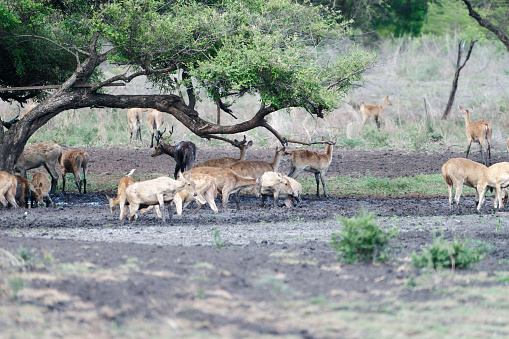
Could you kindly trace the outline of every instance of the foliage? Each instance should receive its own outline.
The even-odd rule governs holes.
[[[223,241],[220,233],[218,229],[215,229],[213,232],[213,237],[212,246],[217,250],[219,250],[223,248],[227,245],[225,241]]]
[[[448,267],[453,268],[470,268],[472,263],[478,262],[491,252],[493,245],[479,241],[467,240],[461,241],[459,238],[455,237],[451,243],[440,237],[436,237],[434,243],[429,247],[424,249],[418,254],[413,251],[412,256],[413,266],[420,268],[427,268],[440,269]]]
[[[374,214],[368,212],[362,208],[357,217],[347,218],[339,218],[344,226],[339,233],[332,233],[331,246],[338,252],[339,260],[349,263],[355,263],[371,261],[378,261],[382,262],[387,260],[390,251],[389,244],[390,238],[394,237],[398,232],[397,228],[387,232],[383,231],[374,220]]]

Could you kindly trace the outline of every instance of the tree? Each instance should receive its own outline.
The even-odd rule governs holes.
[[[509,52],[509,34],[508,30],[509,26],[509,5],[507,2],[495,1],[482,2],[484,15],[483,17],[479,12],[475,10],[470,0],[463,0],[469,11],[469,15],[477,21],[479,25],[491,31],[504,45]]]
[[[40,84],[61,80],[61,87],[50,94],[39,92],[3,92],[2,99],[24,101],[29,96],[38,95],[41,103],[7,130],[0,128],[0,170],[12,171],[13,165],[31,135],[56,115],[66,110],[93,107],[129,108],[136,107],[154,108],[173,116],[192,132],[201,137],[231,141],[220,135],[238,133],[258,127],[268,128],[282,143],[285,139],[265,121],[265,117],[278,110],[293,107],[303,107],[311,114],[321,117],[339,105],[341,99],[354,83],[361,80],[362,72],[373,65],[376,55],[365,52],[351,44],[343,44],[341,38],[350,31],[347,24],[336,22],[337,13],[318,7],[300,5],[288,0],[159,1],[151,0],[100,1],[94,0],[56,0],[49,2],[41,0],[0,0],[0,64],[8,59],[10,72],[8,76],[0,75],[0,84],[10,86],[33,84],[33,78]],[[248,120],[227,127],[204,120],[195,109],[198,87],[225,112],[231,112],[228,102],[244,95],[255,94],[260,96],[260,109]],[[187,95],[166,94],[156,95],[114,95],[106,93],[106,86],[119,82],[127,84],[139,76],[145,76],[168,94],[184,88]],[[124,66],[125,73],[106,78],[100,71],[105,63]],[[47,55],[33,55],[33,51],[49,51]],[[38,64],[49,63],[45,69],[37,69]],[[180,80],[177,84],[171,75],[178,75]],[[34,59],[35,68],[27,69]]]

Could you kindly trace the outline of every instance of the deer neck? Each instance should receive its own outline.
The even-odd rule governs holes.
[[[381,106],[378,106],[382,109],[380,110],[384,110],[384,109],[386,106],[388,102],[388,98],[386,97],[383,102]]]
[[[329,161],[332,159],[333,150],[333,146],[332,144],[328,144],[326,150],[326,154]]]
[[[257,179],[245,177],[243,176],[237,176],[237,183],[236,187],[239,188],[239,187],[243,188],[255,185],[257,184]]]
[[[281,154],[278,150],[275,155],[274,160],[272,164],[273,171],[276,172],[278,171],[279,166],[281,158]]]
[[[245,147],[241,147],[240,152],[239,162],[240,161],[246,160],[245,159],[247,151],[247,147],[243,146]]]
[[[469,112],[467,112],[464,114],[465,126],[465,127],[468,133],[468,128],[470,124],[470,119]]]
[[[174,146],[167,144],[162,144],[161,143],[163,152],[173,157],[174,157],[175,151],[176,146]]]

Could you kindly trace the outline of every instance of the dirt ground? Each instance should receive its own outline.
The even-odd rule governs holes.
[[[118,214],[111,215],[103,191],[86,195],[70,194],[55,196],[56,208],[0,210],[0,248],[14,254],[21,248],[33,251],[34,260],[28,267],[18,268],[26,282],[13,299],[4,280],[0,297],[0,329],[10,337],[80,337],[166,337],[170,334],[180,337],[267,337],[310,338],[373,337],[368,327],[353,327],[359,320],[353,319],[351,323],[314,318],[317,313],[330,314],[340,311],[357,312],[361,302],[369,303],[368,312],[376,313],[384,305],[394,312],[399,303],[426,303],[443,297],[433,287],[413,288],[407,283],[422,275],[422,271],[412,268],[409,256],[433,242],[433,233],[447,238],[464,237],[491,243],[494,249],[488,257],[469,270],[457,270],[457,275],[481,274],[494,276],[509,271],[508,220],[505,212],[494,213],[489,196],[482,214],[476,214],[473,196],[462,197],[462,210],[448,210],[448,197],[412,197],[395,199],[363,198],[329,198],[306,196],[298,208],[259,206],[259,201],[250,195],[241,197],[241,210],[237,211],[231,202],[227,212],[215,215],[206,207],[194,215],[174,216],[172,223],[162,224],[155,214],[149,214],[132,223],[118,220]],[[394,248],[389,264],[341,265],[328,242],[341,224],[338,217],[352,217],[363,207],[375,214],[377,221],[385,230],[397,225],[400,234],[390,242]],[[397,151],[358,151],[336,150],[327,175],[364,175],[367,171],[376,178],[439,173],[442,165],[450,158],[465,156],[459,153],[447,152],[438,154]],[[127,148],[90,148],[90,172],[104,176],[127,173],[133,167],[140,173],[173,173],[174,160],[166,156],[151,158],[149,149]],[[237,156],[234,150],[199,149],[197,162],[224,156]],[[248,159],[271,160],[275,150],[249,149]],[[416,327],[398,334],[405,336],[425,337],[426,330]],[[1,267],[3,280],[15,265],[4,256]],[[490,333],[495,337],[509,337],[509,328],[505,325]],[[509,161],[508,153],[492,154],[493,162]],[[484,300],[472,298],[465,302],[473,307],[482,307]],[[467,332],[474,337],[483,336],[484,332]],[[288,172],[288,163],[282,162],[282,172]],[[480,160],[476,148],[470,158]]]

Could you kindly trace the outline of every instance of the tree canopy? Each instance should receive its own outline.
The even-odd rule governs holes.
[[[55,115],[65,110],[96,106],[121,108],[140,107],[154,108],[172,115],[198,136],[210,138],[222,134],[238,133],[257,127],[269,128],[282,142],[281,136],[267,124],[264,117],[278,110],[293,107],[302,107],[319,118],[339,105],[342,97],[375,61],[376,55],[362,50],[346,40],[349,29],[348,22],[338,22],[338,13],[319,6],[300,5],[290,0],[159,1],[153,0],[94,1],[88,0],[56,0],[49,2],[41,0],[0,0],[0,85],[4,87],[52,84],[63,84],[54,92],[0,92],[1,99],[22,101],[36,93],[44,101],[7,131],[0,129],[0,144],[15,144],[16,159],[29,137]],[[228,112],[228,102],[249,93],[260,96],[260,108],[251,119],[226,127],[202,119],[195,109],[196,92],[198,88]],[[180,95],[111,95],[103,88],[114,82],[128,83],[138,76],[145,76],[167,93],[184,88],[187,102]],[[106,78],[100,69],[107,63],[123,66],[124,73]],[[2,149],[0,163],[0,169],[12,168],[13,158]],[[177,85],[172,74],[180,79]]]

